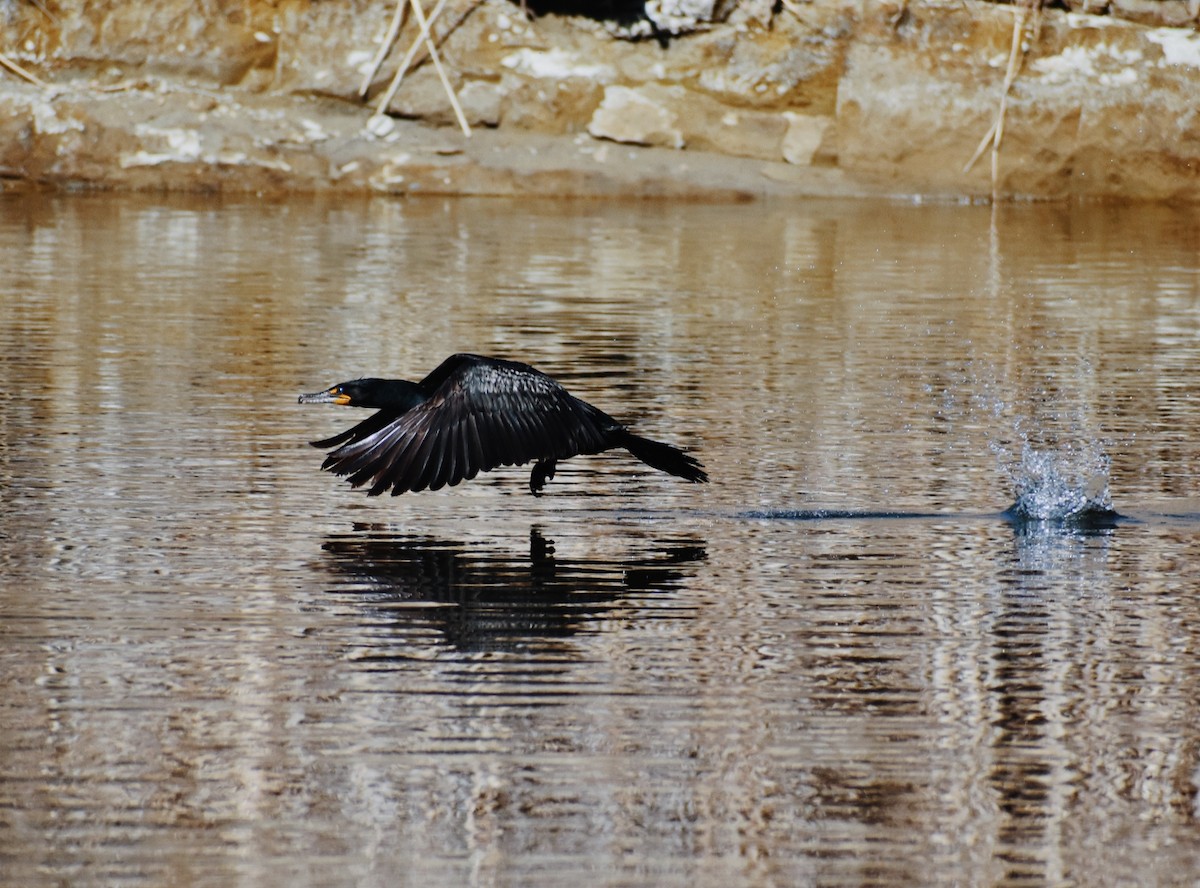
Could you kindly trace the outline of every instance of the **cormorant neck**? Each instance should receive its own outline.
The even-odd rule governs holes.
[[[416,384],[405,380],[379,379],[364,379],[359,381],[360,390],[354,403],[358,406],[370,408],[406,411],[421,403],[426,399]]]

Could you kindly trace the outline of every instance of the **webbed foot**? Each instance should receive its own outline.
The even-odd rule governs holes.
[[[531,492],[534,496],[539,497],[543,494],[541,492],[547,481],[553,478],[555,474],[556,464],[556,460],[545,460],[536,463],[532,470],[529,483]]]

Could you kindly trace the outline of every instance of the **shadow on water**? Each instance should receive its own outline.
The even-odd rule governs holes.
[[[621,557],[561,557],[538,527],[531,527],[528,554],[481,547],[464,542],[388,531],[365,525],[348,533],[331,535],[323,545],[328,568],[341,582],[329,592],[353,603],[374,629],[395,640],[407,634],[433,629],[462,651],[509,650],[536,639],[563,638],[587,629],[588,623],[635,614],[638,619],[681,616],[679,605],[645,600],[671,592],[687,581],[695,564],[707,558],[704,543],[696,538],[651,541],[648,550]],[[398,654],[384,650],[377,657],[387,659]]]
[[[852,510],[815,508],[817,509],[779,509],[757,510],[740,513],[735,517],[752,520],[814,522],[851,520],[866,521],[889,520],[928,520],[953,518],[957,517],[947,513],[892,510]],[[961,518],[977,518],[982,516],[957,516]]]
[[[759,510],[740,513],[737,517],[752,520],[809,522],[844,521],[950,521],[954,522],[1003,521],[1009,524],[1018,536],[1062,533],[1083,535],[1112,530],[1125,523],[1137,523],[1137,519],[1122,515],[1111,509],[1088,509],[1066,516],[1051,518],[1032,516],[1022,509],[1020,503],[1015,503],[1003,512],[971,513],[931,512],[892,510],[797,509]]]

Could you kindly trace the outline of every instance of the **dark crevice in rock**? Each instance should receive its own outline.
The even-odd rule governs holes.
[[[549,14],[580,17],[627,26],[646,19],[645,0],[528,0],[523,4],[518,0],[512,0],[514,5],[523,6],[533,16],[538,17]]]

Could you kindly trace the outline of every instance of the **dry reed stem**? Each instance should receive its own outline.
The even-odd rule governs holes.
[[[1021,67],[1025,54],[1023,47],[1026,25],[1031,9],[1040,12],[1041,0],[1021,0],[1016,9],[1008,61],[996,118],[963,170],[964,174],[970,170],[991,144],[991,199],[994,204],[999,199],[999,153],[1004,131],[1004,124],[1011,87]],[[1032,37],[1039,29],[1040,21],[1035,21]]]
[[[0,52],[0,66],[8,70],[12,73],[21,78],[34,85],[44,89],[51,90],[52,86],[31,73]]]
[[[428,35],[428,24],[425,19],[419,0],[411,0],[415,14],[422,29],[427,34],[426,41],[432,61],[449,99],[465,137],[470,138],[471,130],[460,105],[457,96],[444,71],[435,43]]]
[[[384,115],[402,80],[414,55],[423,41],[448,97],[460,127],[467,138],[471,137],[471,131],[455,92],[444,71],[436,45],[430,33],[431,24],[444,8],[446,0],[439,0],[428,20],[425,16],[419,0],[409,0],[419,27],[419,32],[387,90],[376,107],[375,118]]]
[[[408,8],[406,0],[397,0],[396,9],[382,44],[372,60],[368,71],[365,75],[359,90],[359,96],[365,98],[372,81],[396,40],[406,18],[405,13]]]
[[[447,0],[439,0],[428,18],[402,59],[392,80],[376,106],[376,117],[383,114],[398,90],[402,80],[412,65],[414,58],[423,46],[434,21],[440,14]],[[400,0],[407,4],[409,0]]]

